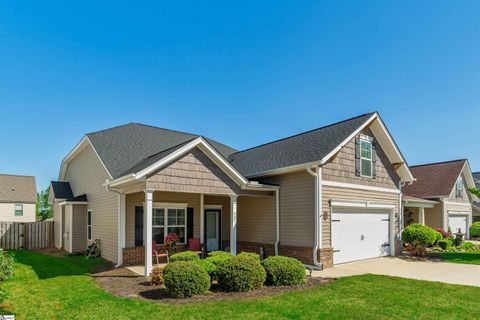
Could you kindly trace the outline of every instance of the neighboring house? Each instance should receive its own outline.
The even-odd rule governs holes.
[[[446,162],[434,163],[415,166],[410,167],[416,179],[414,183],[403,188],[404,200],[404,225],[406,226],[412,223],[419,223],[427,225],[433,228],[440,228],[444,230],[450,230],[455,233],[459,231],[469,237],[469,228],[472,222],[472,196],[468,189],[475,186],[470,167],[467,160],[456,160]]]
[[[36,186],[35,177],[31,176],[24,176],[4,174],[0,174],[0,221],[15,222],[34,222],[36,219]]]
[[[472,217],[473,222],[479,222],[480,220],[480,200],[478,199],[474,199],[473,204],[473,219]],[[480,189],[480,172],[474,172],[476,173],[472,173],[476,187],[479,191]]]
[[[401,200],[399,186],[413,181],[413,176],[406,162],[378,114],[370,113],[364,115],[242,151],[237,151],[218,142],[196,135],[133,123],[87,134],[62,161],[58,182],[52,182],[49,195],[54,207],[55,245],[70,252],[83,251],[92,240],[101,239],[101,251],[103,257],[120,265],[145,264],[147,274],[152,266],[152,239],[161,244],[168,233],[175,232],[180,236],[180,248],[192,238],[199,238],[207,251],[219,250],[264,252],[268,255],[279,254],[295,257],[310,265],[329,267],[337,263],[394,254],[402,249],[399,244]]]

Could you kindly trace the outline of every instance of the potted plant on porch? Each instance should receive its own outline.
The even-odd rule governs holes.
[[[177,243],[179,240],[179,238],[176,233],[172,232],[168,234],[167,235],[164,240],[164,246],[166,251],[172,254],[175,253],[175,248],[176,250]]]

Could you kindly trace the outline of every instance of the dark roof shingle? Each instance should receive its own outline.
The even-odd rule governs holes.
[[[307,163],[320,160],[332,151],[376,113],[368,113],[363,115],[323,127],[262,145],[232,154],[229,158],[230,163],[240,172],[247,177],[252,176],[267,171],[285,167]]]
[[[74,201],[83,202],[87,202],[87,197],[85,194],[77,196],[74,196],[69,182],[57,181],[51,181],[51,184],[53,192],[54,198],[58,200]]]
[[[147,159],[156,155],[166,150],[171,149],[177,146],[200,136],[188,133],[181,132],[135,123],[128,124],[87,134],[97,153],[114,179],[118,178],[126,174],[135,172],[129,170],[135,169],[141,162],[149,161]],[[213,140],[205,138],[220,154],[226,158],[236,150]]]
[[[403,193],[406,196],[428,199],[449,196],[466,162],[465,159],[420,165],[410,167],[413,174],[416,180],[413,184],[404,186]]]
[[[24,176],[4,174],[0,174],[0,202],[11,202],[36,203],[36,184],[35,177],[31,176]]]

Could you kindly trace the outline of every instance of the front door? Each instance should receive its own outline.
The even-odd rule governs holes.
[[[206,250],[209,251],[213,251],[220,250],[220,210],[205,210],[205,228]]]

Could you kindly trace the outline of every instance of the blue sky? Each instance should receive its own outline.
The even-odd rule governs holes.
[[[57,179],[60,161],[86,133],[129,122],[138,122],[201,134],[237,148],[242,149],[375,110],[380,113],[410,164],[465,158],[469,159],[473,170],[480,170],[478,135],[480,91],[480,2],[476,1],[137,1],[63,1],[12,1],[0,1],[0,173],[36,175],[39,189],[46,187],[51,179]]]

